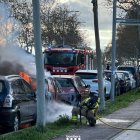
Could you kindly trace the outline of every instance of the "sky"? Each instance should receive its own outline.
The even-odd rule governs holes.
[[[95,49],[95,44],[94,27],[94,23],[93,14],[92,10],[93,6],[91,2],[91,0],[61,0],[61,2],[67,5],[72,10],[76,10],[80,11],[80,15],[79,20],[84,23],[82,23],[81,30],[83,30],[85,31],[87,35],[87,39],[91,48]],[[105,0],[98,0],[98,19],[99,25],[100,43],[101,49],[104,50],[108,43],[110,43],[112,39],[112,12],[110,7],[109,9],[106,5],[105,7]]]

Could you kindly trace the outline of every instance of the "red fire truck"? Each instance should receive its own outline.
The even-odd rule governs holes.
[[[54,75],[58,74],[59,75],[68,74],[72,75],[79,69],[91,69],[93,67],[93,63],[92,59],[91,59],[93,55],[93,51],[88,51],[84,49],[78,49],[62,47],[50,47],[46,49],[45,48],[44,55],[44,67],[47,71],[51,71],[49,72]]]

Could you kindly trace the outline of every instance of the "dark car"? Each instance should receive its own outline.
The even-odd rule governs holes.
[[[127,66],[121,65],[123,66],[119,66],[118,65],[117,70],[128,71],[130,71],[133,75],[133,77],[136,81],[136,85],[137,87],[140,86],[140,79],[139,68],[138,68],[135,66]]]
[[[117,73],[123,73],[125,77],[126,87],[126,92],[130,90],[131,90],[131,79],[130,79],[132,75],[129,71],[124,71],[118,70]]]
[[[0,76],[0,126],[5,126],[11,131],[17,131],[22,125],[23,124],[31,122],[34,123],[36,120],[36,99],[35,94],[32,89],[30,85],[23,79],[20,76],[16,75],[11,75],[7,76]]]
[[[118,95],[120,95],[120,81],[118,80],[120,80],[117,74],[115,72],[115,93],[116,97]],[[111,72],[112,74],[111,70],[104,70],[104,75],[105,79],[110,81],[111,83]]]
[[[53,77],[59,82],[65,92],[66,93],[61,94],[61,99],[66,102],[73,105],[77,106],[79,102],[79,96],[81,96],[81,100],[82,100],[89,96],[90,91],[89,86],[85,84],[83,80],[78,76],[70,75],[54,75]]]
[[[127,92],[129,88],[129,87],[128,83],[127,78],[124,73],[116,71],[117,74],[119,78],[120,84],[120,92],[121,94]]]

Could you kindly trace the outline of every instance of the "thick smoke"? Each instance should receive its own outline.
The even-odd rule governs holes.
[[[26,51],[22,49],[22,48],[10,46],[11,47],[6,46],[8,47],[0,47],[0,75],[1,75],[18,74],[22,71],[26,72],[30,74],[35,74],[36,72],[34,62],[35,64],[34,60],[34,56],[31,55],[25,52]]]
[[[47,103],[46,112],[46,122],[53,122],[57,120],[57,118],[58,120],[61,114],[62,116],[65,115],[71,117],[71,112],[73,107],[69,105],[67,105],[63,103],[58,103],[54,101],[52,102]]]
[[[19,34],[21,30],[21,26],[20,22],[19,22],[12,17],[10,15],[10,9],[11,9],[10,5],[4,3],[0,3],[0,41],[0,75],[18,74],[21,71],[31,72],[32,70],[33,65],[30,65],[30,63],[34,63],[34,57],[26,53],[23,49],[19,48],[17,44],[19,44],[17,40]]]
[[[1,62],[0,60],[0,75],[8,75],[15,74],[19,74],[20,71],[24,71],[24,67],[22,65],[15,62],[14,61],[14,66],[11,62],[5,61]]]

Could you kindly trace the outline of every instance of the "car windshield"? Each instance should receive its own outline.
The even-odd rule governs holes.
[[[107,78],[110,78],[111,80],[111,72],[104,72],[104,76]]]
[[[73,87],[72,81],[70,79],[64,78],[56,78],[58,82],[59,82],[62,87]]]
[[[123,80],[124,78],[123,77],[123,73],[118,73],[117,72],[118,78]]]
[[[76,53],[74,52],[58,52],[52,51],[54,52],[45,52],[44,57],[44,63],[50,65],[59,65],[57,66],[61,65],[66,66],[72,65],[70,66],[74,65],[72,66],[76,65]]]
[[[74,75],[81,77],[81,79],[97,79],[97,73],[77,73]]]

